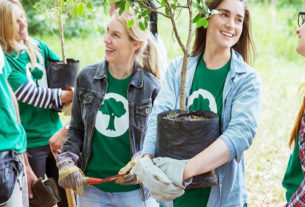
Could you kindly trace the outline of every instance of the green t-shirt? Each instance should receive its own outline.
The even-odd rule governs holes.
[[[131,155],[129,133],[129,115],[127,95],[127,89],[131,79],[131,76],[125,79],[115,79],[110,73],[108,69],[107,70],[108,87],[103,101],[96,116],[95,129],[92,141],[92,154],[87,168],[84,175],[91,177],[104,178],[118,174],[118,171],[127,164],[130,160]],[[139,188],[139,185],[119,185],[113,181],[95,185],[95,186],[101,190],[107,192],[124,192],[134,190]]]
[[[289,202],[293,193],[295,193],[300,185],[304,178],[304,177],[301,166],[299,156],[299,134],[298,134],[292,154],[290,156],[286,171],[284,177],[282,184],[285,189],[287,190],[286,194],[286,198],[287,202]]]
[[[219,117],[221,117],[223,102],[222,98],[225,81],[228,73],[230,69],[230,60],[222,67],[218,69],[208,69],[205,64],[202,57],[196,68],[191,89],[190,94],[188,98],[188,107],[190,111],[200,110],[205,111],[212,111],[218,114]],[[211,187],[206,188],[198,189],[191,189],[185,190],[184,195],[174,200],[174,207],[203,207],[207,205]]]
[[[1,47],[0,48],[0,94],[1,92],[0,101],[0,112],[1,116],[0,123],[1,127],[0,128],[0,151],[9,150],[16,150],[17,153],[23,153],[26,149],[26,139],[25,132],[21,124],[17,122],[16,112],[13,103],[11,95],[9,91],[7,80],[8,77],[11,72],[11,68],[10,68],[8,63],[5,58]]]
[[[45,146],[49,144],[49,138],[62,127],[62,125],[58,113],[50,109],[46,109],[37,107],[18,101],[19,108],[20,114],[21,122],[26,132],[28,143],[27,148],[39,147],[40,146]],[[20,86],[29,81],[37,85],[37,87],[46,88],[48,87],[46,75],[46,67],[48,59],[56,60],[60,61],[60,59],[53,51],[49,49],[47,45],[40,41],[36,40],[39,44],[39,48],[41,52],[43,59],[42,63],[37,62],[35,69],[31,71],[29,55],[26,51],[21,52],[18,57],[17,52],[10,54],[5,54],[8,61],[12,69],[12,72],[9,77],[8,80],[14,91],[16,91]]]

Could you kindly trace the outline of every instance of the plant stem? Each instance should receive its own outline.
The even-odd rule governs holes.
[[[180,108],[181,110],[185,110],[186,106],[185,95],[185,89],[186,75],[186,71],[188,63],[188,59],[190,55],[190,48],[193,36],[193,22],[192,24],[193,17],[192,4],[192,0],[187,0],[188,9],[189,13],[189,28],[188,32],[187,41],[186,45],[183,51],[184,55],[183,58],[183,62],[181,71],[181,75],[180,94]]]
[[[60,38],[61,42],[62,56],[63,64],[67,64],[67,62],[65,52],[64,35],[64,31],[62,21],[62,0],[59,0],[59,6],[58,15],[58,19],[60,31]]]

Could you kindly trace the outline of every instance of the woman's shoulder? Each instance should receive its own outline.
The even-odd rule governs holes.
[[[143,81],[147,83],[143,83],[146,84],[148,83],[156,87],[160,87],[160,83],[156,76],[155,77],[152,73],[145,70],[143,70]]]
[[[101,67],[103,67],[101,66],[105,63],[103,62],[98,62],[100,63],[96,63],[94,64],[88,65],[82,68],[78,74],[78,76],[82,77],[90,75],[92,78],[96,73],[98,68]]]
[[[246,62],[244,60],[242,56],[237,52],[233,50],[231,61],[231,66],[236,72],[247,73],[253,73],[258,74],[256,70]]]

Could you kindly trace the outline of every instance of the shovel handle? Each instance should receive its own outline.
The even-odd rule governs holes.
[[[116,175],[102,179],[100,178],[87,177],[84,179],[84,183],[89,184],[99,184],[104,182],[108,182],[118,179],[120,177],[122,177],[126,175],[127,174],[123,174],[119,175]]]
[[[76,203],[73,190],[71,189],[65,189],[67,199],[68,205],[68,207],[76,207]],[[57,153],[52,151],[52,153],[54,157],[54,159],[56,159]]]

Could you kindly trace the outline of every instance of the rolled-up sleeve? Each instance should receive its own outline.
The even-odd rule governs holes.
[[[232,108],[230,118],[231,116],[228,126],[220,137],[227,145],[230,153],[230,161],[235,159],[239,162],[240,161],[244,151],[249,148],[256,133],[258,125],[259,114],[261,105],[262,95],[262,82],[260,77],[258,73],[253,71],[248,73],[244,79],[240,82],[235,94],[236,94],[232,101]]]

